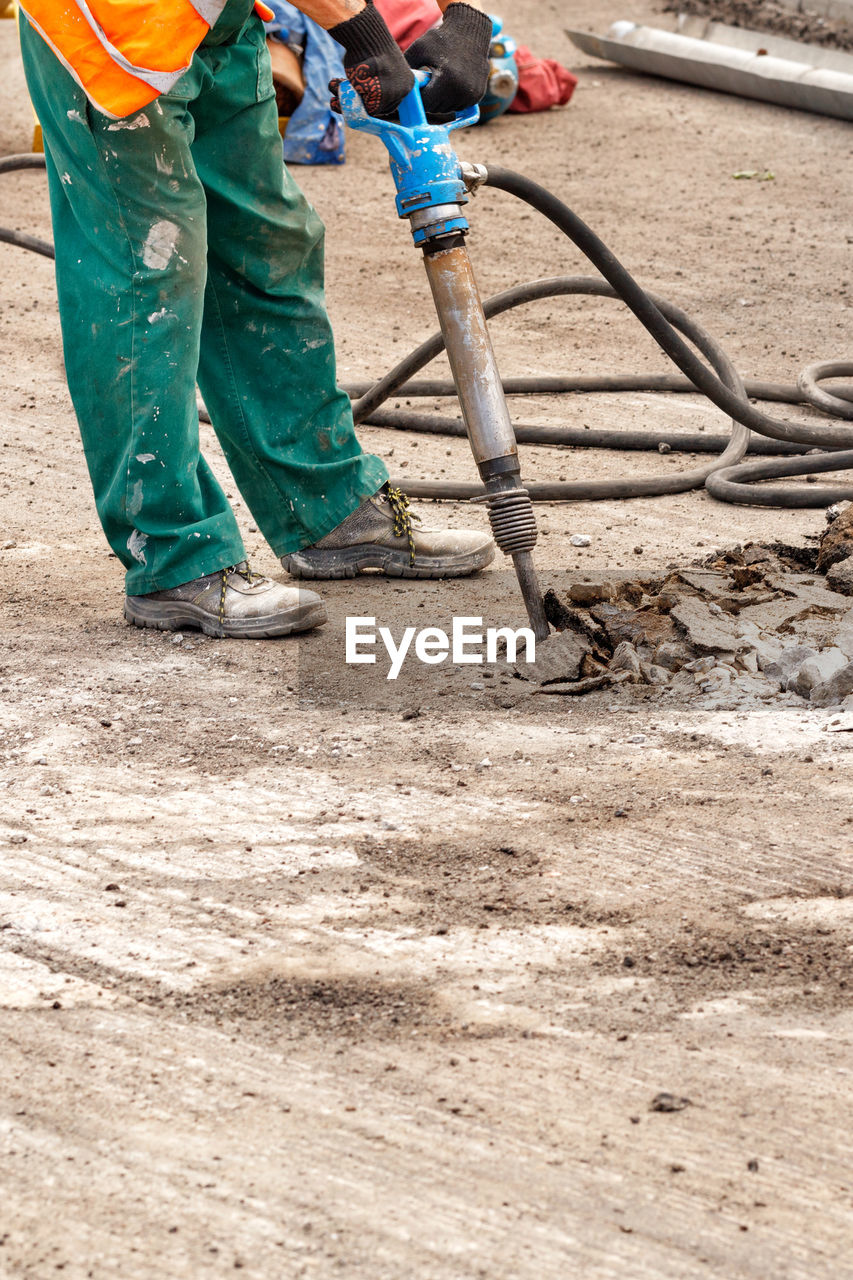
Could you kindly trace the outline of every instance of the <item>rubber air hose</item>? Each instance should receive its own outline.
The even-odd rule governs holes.
[[[459,422],[396,411],[383,413],[373,407],[396,395],[452,393],[452,384],[410,383],[410,379],[441,352],[445,343],[438,332],[409,354],[382,379],[368,388],[351,388],[365,393],[353,405],[355,421],[366,425],[430,431],[447,429],[449,434],[464,435],[464,427]],[[531,482],[525,485],[535,501],[577,501],[663,495],[705,485],[710,489],[723,467],[727,480],[738,479],[729,460],[732,455],[725,453],[710,466],[666,477],[647,477],[631,480],[580,482]],[[615,287],[595,278],[557,277],[514,287],[485,301],[485,314],[489,319],[534,300],[570,294],[618,297]],[[621,268],[635,289],[654,309],[662,326],[681,342],[665,317],[671,318],[721,373],[726,367],[740,383],[736,371],[723,350],[698,324],[668,302],[647,293]],[[794,487],[762,491],[758,505],[820,506],[848,497],[848,490]],[[469,499],[482,496],[484,490],[477,483],[397,480],[413,497]],[[597,443],[592,432],[576,432],[571,440],[564,428],[518,428],[518,439],[523,443],[567,444],[577,441],[589,447]],[[811,403],[802,389],[757,382],[753,390],[770,393],[774,398]],[[653,384],[653,378],[597,379],[595,389],[620,390]],[[522,391],[565,389],[567,379],[537,379],[520,383]],[[811,447],[810,443],[795,443],[797,425],[785,425],[792,438],[776,445],[781,451],[801,453]],[[725,501],[750,502],[746,485],[727,484]],[[636,448],[656,448],[661,441],[661,435],[637,433]],[[821,468],[833,471],[851,463],[846,454],[832,453],[832,463]],[[620,432],[599,433],[602,446],[619,447]],[[781,462],[774,474],[804,474],[819,469],[811,465],[786,473]],[[736,403],[739,412],[752,409],[742,389]],[[694,381],[675,380],[677,389],[696,389]],[[507,380],[504,387],[511,394],[516,388],[513,380]],[[577,380],[579,389],[589,390],[589,380]],[[727,380],[725,390],[738,384]],[[848,387],[839,394],[853,396]],[[714,485],[714,497],[722,496]],[[690,447],[684,442],[673,447]]]
[[[53,245],[32,236],[9,228],[0,227],[0,242],[9,243],[52,259],[56,258]],[[24,169],[46,170],[46,162],[43,155],[31,154],[15,154],[0,158],[0,174]]]
[[[731,438],[723,454],[712,463],[670,476],[641,477],[632,479],[577,482],[532,482],[524,484],[532,498],[539,501],[592,500],[661,495],[682,492],[701,486],[711,471],[720,466],[731,465],[743,457],[749,440],[748,431],[734,422]],[[611,285],[599,279],[580,277],[562,277],[518,286],[486,301],[484,308],[487,319],[537,298],[579,294],[609,297],[619,296]],[[439,333],[423,343],[352,406],[356,423],[370,424],[377,407],[393,394],[442,350],[444,343]],[[656,314],[666,314],[691,340],[713,365],[738,404],[748,402],[739,374],[728,356],[699,325],[676,307],[662,299],[654,298]],[[486,492],[480,483],[405,480],[404,487],[411,496],[426,498],[479,498]]]
[[[485,184],[514,195],[541,213],[568,236],[601,273],[677,366],[713,403],[756,432],[780,440],[840,451],[831,459],[821,459],[821,466],[785,461],[763,464],[750,463],[736,468],[715,467],[720,473],[705,487],[718,498],[726,488],[728,501],[745,502],[744,480],[791,475],[820,470],[841,470],[853,467],[853,435],[847,427],[778,422],[734,394],[732,388],[719,380],[694,354],[666,320],[651,295],[646,294],[606,246],[578,216],[551,193],[525,177],[498,166],[487,167]],[[764,493],[760,505],[815,506],[853,498],[853,485],[810,490],[807,502],[799,486]],[[823,376],[848,375],[853,372],[853,364],[820,366]],[[853,416],[845,397],[843,417]],[[800,383],[800,389],[805,393],[808,387]],[[756,493],[748,501],[755,502]]]

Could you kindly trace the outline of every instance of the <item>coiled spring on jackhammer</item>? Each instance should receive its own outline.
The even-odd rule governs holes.
[[[531,551],[536,543],[538,534],[535,517],[530,497],[526,489],[519,487],[487,495],[486,499],[491,528],[498,547],[508,556],[521,552]]]

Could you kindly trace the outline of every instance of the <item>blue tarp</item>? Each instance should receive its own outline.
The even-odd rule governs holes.
[[[344,134],[342,122],[329,106],[329,79],[345,77],[341,48],[325,30],[304,15],[286,0],[267,0],[275,15],[274,21],[266,24],[267,33],[288,45],[301,55],[306,86],[303,99],[291,117],[285,134],[283,150],[284,160],[289,163],[313,165],[322,164],[343,164],[345,159]]]

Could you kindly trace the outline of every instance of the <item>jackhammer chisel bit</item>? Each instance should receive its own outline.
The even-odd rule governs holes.
[[[478,290],[465,243],[469,227],[461,206],[469,201],[463,169],[451,145],[449,132],[476,123],[479,108],[468,109],[447,125],[428,124],[421,100],[420,84],[426,82],[425,73],[416,73],[419,82],[399,106],[399,123],[368,116],[358,94],[346,80],[341,82],[339,96],[343,116],[350,127],[378,135],[388,150],[397,191],[396,203],[399,216],[409,220],[415,246],[421,249],[470,445],[485,489],[487,507],[493,535],[499,548],[512,559],[532,629],[538,641],[548,637],[549,628],[532,556],[538,533],[531,500],[522,483],[517,445]]]

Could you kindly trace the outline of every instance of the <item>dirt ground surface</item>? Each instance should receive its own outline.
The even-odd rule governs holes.
[[[776,3],[772,0],[668,0],[665,6],[666,13],[686,12],[706,16],[715,21],[820,45],[846,50],[853,49],[853,29],[850,24],[850,17],[830,17],[818,11],[823,7],[819,1],[813,5],[807,2],[795,8],[791,3]]]
[[[853,734],[827,732],[828,712],[780,698],[743,708],[632,685],[573,698],[539,697],[504,668],[407,665],[393,687],[380,668],[345,666],[344,619],[369,614],[395,632],[473,614],[496,626],[522,620],[512,576],[499,564],[473,582],[327,584],[328,626],[300,641],[229,642],[134,631],[121,620],[122,575],[98,528],[64,379],[50,262],[0,244],[2,566],[0,904],[0,1276],[137,1279],[222,1276],[464,1280],[852,1277]],[[581,80],[570,107],[541,117],[508,117],[461,140],[462,157],[519,168],[566,198],[646,285],[696,315],[750,376],[789,381],[809,362],[850,357],[851,136],[848,124],[633,75],[580,57],[563,29],[662,17],[641,0],[588,7],[577,0],[519,0],[504,14],[518,38],[574,68]],[[328,225],[329,294],[344,381],[372,379],[436,327],[419,258],[394,214],[390,179],[378,142],[353,137],[346,167],[298,173]],[[696,492],[665,499],[542,507],[538,560],[544,585],[561,591],[586,570],[661,570],[754,537],[814,547],[822,513],[729,507]],[[654,346],[616,303],[548,302],[494,323],[495,344],[505,373],[666,371]],[[473,202],[471,250],[484,294],[539,275],[585,272],[576,251],[509,197],[485,191]],[[721,416],[698,396],[633,395],[530,400],[513,407],[522,421],[723,429]],[[369,430],[363,442],[389,459],[396,476],[475,478],[465,443]],[[640,474],[689,466],[686,457],[534,448],[524,451],[529,478]],[[0,23],[0,155],[28,149],[32,127],[11,23]],[[0,178],[0,224],[50,235],[43,174]],[[241,504],[236,506],[256,568],[284,576]],[[486,527],[481,507],[425,505],[429,519]],[[764,182],[732,179],[747,170],[776,175]],[[211,431],[204,447],[224,476]]]

